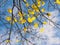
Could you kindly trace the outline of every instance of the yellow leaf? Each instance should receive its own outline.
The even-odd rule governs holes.
[[[47,16],[51,16],[51,13],[47,13]]]
[[[35,11],[38,12],[39,12],[39,9],[36,8]]]
[[[23,17],[20,17],[20,20],[23,20]]]
[[[34,17],[29,17],[28,20],[29,23],[31,23],[37,18],[33,16]]]
[[[56,0],[55,3],[59,5],[60,5],[60,0]]]
[[[11,17],[9,16],[7,16],[6,19],[7,21],[11,21]]]
[[[30,16],[28,19],[29,24],[30,23],[32,23],[33,22]]]
[[[33,21],[37,18],[33,16],[31,19],[33,20],[31,21]]]
[[[25,2],[27,1],[25,0],[24,0]]]
[[[47,24],[46,20],[45,22],[44,20],[43,24]]]
[[[38,27],[38,23],[34,23],[34,27],[37,28]]]
[[[6,40],[7,43],[11,41],[10,40]]]
[[[14,18],[14,21],[17,22],[17,20],[18,19]]]
[[[41,7],[41,4],[42,6],[45,5],[45,2],[40,0],[38,1],[37,2],[37,6],[40,7]]]
[[[29,14],[35,15],[34,14],[34,10],[29,10],[31,9],[28,10]]]
[[[41,2],[39,2],[41,1],[37,2],[37,6],[40,7],[41,6]]]
[[[39,10],[35,4],[31,4],[33,5],[31,7],[37,12],[39,12]]]
[[[36,5],[39,7],[41,7],[41,5],[39,4]]]
[[[27,21],[24,19],[23,19],[21,20],[21,24],[23,24]]]
[[[12,13],[12,9],[8,9],[8,12],[11,13]]]
[[[26,3],[26,7],[29,7],[29,3]]]
[[[31,6],[33,9],[37,8],[35,4],[31,4],[33,5]]]
[[[21,18],[23,15],[19,10],[18,14]]]
[[[40,32],[44,32],[44,28],[40,28]]]
[[[27,28],[25,26],[23,30],[24,30],[25,33],[27,30]]]
[[[45,2],[44,1],[40,1],[42,2],[42,6],[46,5],[45,4]]]
[[[44,12],[45,12],[45,9],[43,7],[41,11]]]
[[[41,2],[42,1],[38,1],[37,4],[40,4]]]

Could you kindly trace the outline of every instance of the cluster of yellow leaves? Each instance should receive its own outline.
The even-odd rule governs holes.
[[[37,0],[37,5],[33,4],[32,5],[31,7],[37,12],[39,12],[39,9],[36,7],[40,7],[46,4],[44,3],[46,2],[39,0]],[[43,10],[44,10],[44,9],[43,8]]]
[[[39,12],[39,10],[35,4],[31,4],[33,5],[31,7],[37,12]]]
[[[28,22],[31,23],[37,18],[33,16],[34,17],[28,17]]]
[[[21,18],[20,19],[21,24],[25,23],[26,21],[27,20],[23,19],[23,15],[19,10],[18,14]],[[9,16],[7,16],[6,19],[8,21],[11,21],[11,17]],[[13,23],[18,21],[17,20],[15,17],[12,24],[15,24]],[[8,12],[11,13],[12,13],[12,9],[8,9]],[[10,23],[11,23],[12,22],[10,22]]]
[[[8,21],[11,21],[13,19],[9,16],[7,16],[6,19]],[[10,7],[7,11],[9,11],[7,12],[11,14],[12,13],[12,9]],[[13,23],[18,21],[17,20],[15,17],[12,24],[15,24]],[[20,13],[19,12],[19,14],[20,14]],[[10,23],[11,23],[12,22],[10,22]]]
[[[23,15],[19,10],[18,14],[21,18]]]
[[[17,20],[15,17],[12,23],[11,21],[12,19],[9,15],[8,17],[7,15],[6,20],[13,24],[18,21]]]
[[[41,1],[39,0],[37,0],[37,6],[40,7],[41,5]]]
[[[28,13],[32,15],[34,15],[35,11],[30,9],[28,9]]]
[[[23,18],[24,15],[19,11],[18,14],[20,16],[20,20],[19,18],[20,22],[19,23],[23,24],[27,21],[24,19]]]
[[[56,0],[55,3],[59,5],[60,5],[60,0]]]
[[[40,7],[46,4],[45,3],[45,2],[40,0],[37,0],[37,6]]]
[[[31,6],[33,8],[33,10],[30,9],[28,9],[28,12],[29,14],[34,15],[35,14],[35,12],[39,12],[39,9],[37,8],[41,6],[41,4],[44,5],[45,3],[44,1],[41,1],[41,0],[37,0],[37,6],[35,4],[32,4],[32,6]],[[26,19],[23,19],[23,14],[19,11],[18,14],[20,16],[20,19],[19,19],[21,24],[24,24],[26,22]],[[32,23],[37,18],[33,16],[32,17],[28,17],[28,19],[27,19],[29,23]],[[11,21],[11,17],[6,17],[6,19],[7,21]],[[12,13],[12,9],[8,9],[8,11],[9,13]],[[38,27],[38,24],[37,23],[34,24],[34,27]],[[26,3],[26,7],[28,7],[29,6],[29,3]],[[17,19],[15,17],[13,23],[14,23],[14,21],[17,22]],[[45,10],[44,8],[41,11],[44,12]],[[43,22],[43,24],[46,24],[46,22]],[[26,0],[24,0],[26,2]],[[47,15],[50,16],[50,15]],[[37,6],[39,6],[37,7]]]
[[[21,20],[21,24],[23,24],[27,22],[25,21],[27,20],[23,19]]]

